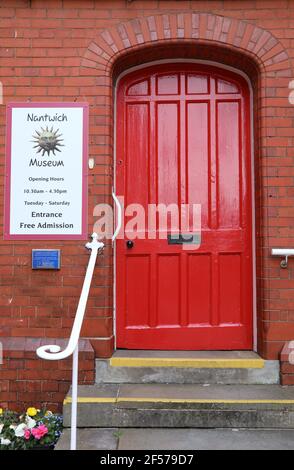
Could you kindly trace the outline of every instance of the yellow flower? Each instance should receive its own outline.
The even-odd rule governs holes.
[[[3,410],[4,409],[0,408],[0,415],[3,414]]]
[[[47,410],[45,414],[46,417],[52,416],[53,413],[51,412],[53,411]]]
[[[26,412],[27,415],[31,417],[35,416],[37,413],[37,409],[33,407],[29,407]]]

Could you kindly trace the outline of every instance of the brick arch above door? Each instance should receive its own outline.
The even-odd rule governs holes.
[[[217,45],[241,52],[251,59],[259,66],[261,73],[271,76],[284,75],[286,70],[292,69],[287,51],[283,45],[271,32],[243,20],[204,13],[188,13],[154,15],[154,16],[136,18],[104,30],[91,42],[81,58],[81,66],[102,71],[109,75],[116,61],[127,52],[139,50],[143,47],[154,45],[164,45],[168,43],[178,44],[187,42],[196,45]],[[195,50],[195,58],[197,58],[197,50]]]

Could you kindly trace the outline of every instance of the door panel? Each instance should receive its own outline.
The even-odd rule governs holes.
[[[126,324],[130,327],[145,327],[149,326],[149,293],[150,287],[149,283],[150,275],[150,261],[149,256],[141,255],[143,256],[130,256],[126,258],[126,274],[125,272],[126,286],[125,294],[128,307],[126,311]],[[136,275],[140,272],[140,276]],[[141,315],[137,315],[139,311]]]
[[[177,328],[180,323],[180,266],[180,256],[177,254],[159,254],[157,257],[157,318],[156,325],[160,327],[164,325]],[[171,277],[170,273],[174,273]]]
[[[209,81],[208,76],[195,74],[191,74],[187,73],[186,76],[186,93],[187,95],[192,94],[205,94],[209,93]]]
[[[157,161],[157,203],[171,204],[172,203],[179,204],[179,151],[178,144],[179,108],[178,103],[158,103],[157,107],[156,120],[157,148],[156,147]]]
[[[186,109],[187,143],[186,142],[187,152],[187,202],[192,205],[197,200],[200,205],[201,203],[202,225],[203,228],[208,228],[210,215],[209,212],[209,186],[208,182],[209,176],[209,159],[210,155],[209,142],[209,102],[188,102]],[[197,155],[197,160],[194,156]]]
[[[209,254],[200,254],[196,253],[194,254],[188,254],[187,278],[188,286],[187,292],[188,300],[188,325],[193,326],[202,324],[210,325],[211,323],[212,302],[211,291],[212,278],[211,255]],[[195,285],[197,282],[198,295],[195,295]]]
[[[131,103],[127,105],[126,112],[126,116],[127,124],[126,128],[127,132],[126,137],[126,151],[125,156],[126,160],[125,164],[126,172],[126,180],[132,182],[131,186],[126,186],[124,195],[126,204],[131,204],[136,201],[137,203],[147,207],[148,203],[148,178],[137,178],[138,175],[148,175],[149,159],[149,140],[150,136],[149,127],[149,104],[145,103],[135,104]],[[144,156],[144,158],[137,158],[137,154]],[[140,139],[136,138],[139,134]]]
[[[123,348],[146,349],[252,349],[252,256],[250,122],[250,98],[247,83],[237,75],[214,67],[196,64],[165,64],[144,69],[125,76],[119,83],[117,95],[117,143],[116,194],[124,197],[125,205],[140,203],[146,214],[144,226],[136,227],[140,234],[132,248],[127,248],[126,240],[133,235],[131,227],[126,231],[124,239],[117,240],[116,253],[116,272],[117,346]],[[159,215],[153,228],[148,225],[148,206],[150,204],[177,204],[181,211],[181,204],[201,204],[201,246],[196,250],[168,243],[166,236],[162,238]],[[174,230],[172,217],[168,216],[168,230]],[[125,215],[125,224],[131,218]]]
[[[219,286],[220,284],[219,293],[219,325],[234,324],[241,324],[241,258],[240,253],[228,254],[219,254]],[[231,295],[233,291],[234,295]]]
[[[239,146],[240,142],[239,133],[239,102],[223,102],[221,101],[217,103],[216,111],[217,127],[217,145],[218,179],[218,215],[220,228],[240,228],[240,190],[241,180],[239,172],[239,167],[240,163],[239,158],[240,152]],[[230,125],[226,125],[229,121]]]

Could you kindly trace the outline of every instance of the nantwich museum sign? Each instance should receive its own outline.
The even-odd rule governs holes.
[[[88,120],[88,105],[84,103],[11,103],[7,107],[6,164],[5,239],[83,239],[87,237],[87,184]]]

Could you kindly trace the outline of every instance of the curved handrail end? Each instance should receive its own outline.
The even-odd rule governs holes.
[[[46,345],[38,348],[37,348],[36,352],[39,357],[43,359],[54,360],[57,358],[50,355],[52,354],[55,354],[60,352],[61,351],[61,347],[57,345]]]

